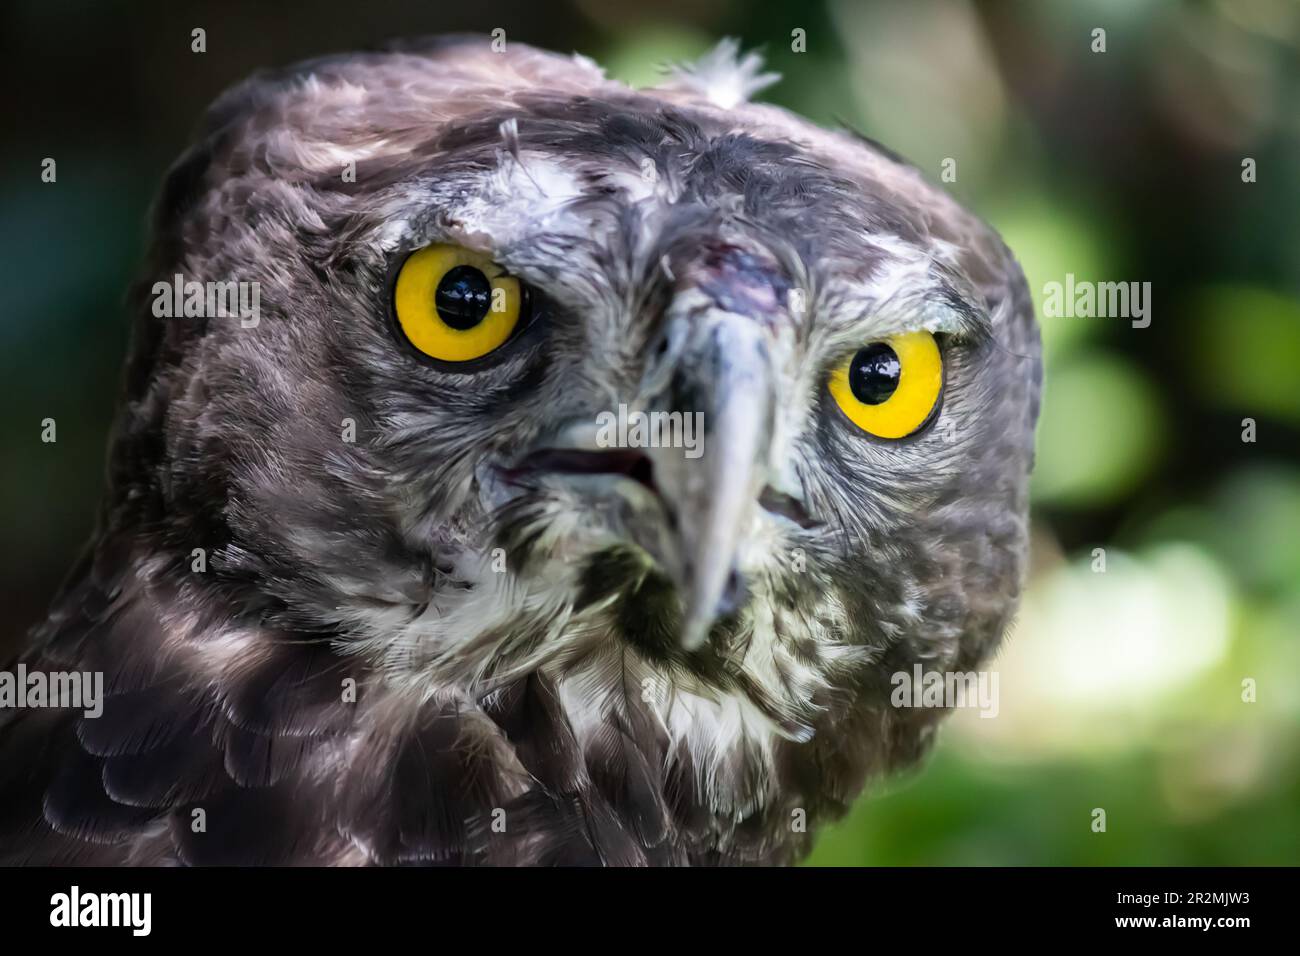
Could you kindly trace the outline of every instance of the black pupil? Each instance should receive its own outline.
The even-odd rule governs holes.
[[[867,405],[878,405],[886,401],[897,389],[901,372],[900,362],[894,350],[884,343],[875,343],[860,350],[854,357],[850,366],[848,378],[851,391],[858,400]]]
[[[490,310],[492,292],[491,283],[482,271],[471,266],[461,265],[449,270],[440,280],[435,293],[435,305],[439,315],[448,326],[458,330],[468,330],[479,324]]]

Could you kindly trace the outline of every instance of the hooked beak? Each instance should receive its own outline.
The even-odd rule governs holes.
[[[743,604],[745,583],[737,566],[737,552],[752,522],[760,494],[766,485],[774,409],[772,369],[760,328],[753,319],[715,310],[694,318],[671,362],[667,386],[651,403],[652,407],[694,415],[702,428],[694,458],[679,449],[651,449],[657,485],[676,519],[680,548],[676,566],[669,570],[683,599],[681,642],[686,651],[702,646],[715,620]]]
[[[605,512],[622,514],[621,530],[648,552],[674,583],[682,602],[680,646],[687,651],[700,649],[718,619],[743,607],[747,588],[737,560],[759,507],[808,527],[807,517],[797,499],[778,490],[771,458],[775,411],[775,394],[771,361],[760,324],[752,318],[714,308],[670,322],[667,350],[651,365],[641,386],[642,399],[632,411],[679,429],[676,441],[610,443],[591,422],[573,423],[550,446],[530,452],[519,465],[504,472],[507,481],[518,481],[522,475],[564,475],[566,484],[585,487],[591,501],[618,500],[622,504]],[[666,515],[667,521],[641,521],[647,509]]]

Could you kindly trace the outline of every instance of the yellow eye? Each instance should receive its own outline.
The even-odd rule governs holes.
[[[831,374],[828,388],[839,407],[855,425],[874,436],[889,439],[906,437],[916,431],[929,420],[937,404],[943,385],[942,359],[934,336],[927,332],[911,332],[864,346]]]
[[[505,274],[501,268],[484,255],[450,244],[434,244],[414,252],[402,264],[394,290],[394,308],[399,326],[412,345],[426,355],[445,362],[465,362],[486,356],[507,341],[519,323],[521,312],[521,288],[518,280]]]

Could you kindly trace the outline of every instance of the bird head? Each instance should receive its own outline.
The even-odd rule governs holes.
[[[588,61],[462,38],[322,61],[248,81],[215,104],[196,143],[173,170],[157,207],[155,248],[141,298],[166,281],[257,283],[258,321],[141,314],[114,455],[113,522],[148,529],[179,569],[195,547],[209,550],[209,574],[176,576],[195,614],[215,607],[329,635],[396,696],[454,692],[479,701],[528,672],[548,672],[578,737],[610,710],[610,694],[648,716],[667,754],[687,747],[713,805],[740,811],[815,773],[829,802],[847,801],[868,769],[903,761],[923,747],[932,716],[891,711],[887,675],[918,662],[937,669],[975,666],[997,642],[1014,608],[1026,545],[1026,489],[1038,392],[1038,347],[1029,296],[1016,262],[994,234],[913,169],[852,133],[824,131],[776,108],[729,101],[761,82],[753,61],[720,53],[729,106],[714,95],[718,71],[678,72],[657,89],[636,91],[608,80]]]

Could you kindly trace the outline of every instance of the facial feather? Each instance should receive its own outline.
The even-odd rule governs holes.
[[[1037,335],[1023,276],[995,235],[909,168],[870,146],[743,98],[768,82],[757,60],[727,49],[654,91],[609,82],[590,62],[463,38],[319,60],[252,80],[221,97],[161,193],[96,554],[32,647],[35,656],[82,645],[78,621],[93,620],[97,642],[126,662],[164,647],[169,670],[111,665],[134,692],[178,681],[203,748],[189,792],[130,822],[136,834],[93,832],[75,801],[58,803],[49,825],[71,840],[92,836],[127,860],[391,862],[789,862],[810,839],[789,820],[800,809],[816,824],[842,812],[867,779],[919,757],[939,715],[890,708],[887,675],[915,664],[970,667],[991,652],[1012,614],[1024,558],[1026,490],[1038,393]],[[641,471],[594,475],[528,465],[620,406],[743,416],[748,404],[772,409],[755,430],[754,499],[738,507],[730,579],[702,647],[682,646],[684,579],[673,574],[690,527],[682,509],[708,486],[669,487],[679,465],[658,448]],[[537,320],[469,370],[421,360],[394,335],[392,285],[408,253],[436,242],[482,252],[525,286]],[[868,342],[922,329],[943,339],[943,399],[934,424],[899,442],[877,441],[851,425],[827,393],[828,371]],[[213,319],[152,320],[144,293],[153,278],[179,272],[201,281],[237,278],[262,285],[263,318],[254,330]],[[179,823],[191,797],[223,801],[231,818],[257,817],[260,846],[197,838]],[[709,324],[748,344],[762,374],[732,379],[737,359],[698,331]],[[106,594],[148,621],[154,644],[127,633]],[[185,559],[198,547],[211,571],[193,575]],[[705,430],[706,451],[736,436]],[[716,394],[725,378],[754,393]],[[262,691],[278,703],[267,713],[252,705]],[[105,757],[78,752],[92,772]]]

